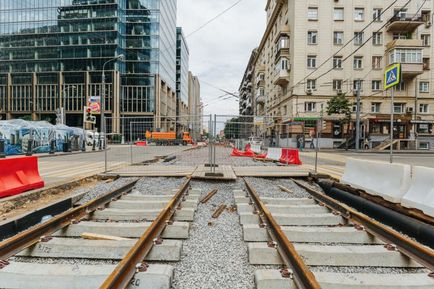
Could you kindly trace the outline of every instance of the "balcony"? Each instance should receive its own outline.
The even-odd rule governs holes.
[[[425,22],[422,17],[421,15],[414,15],[406,14],[404,15],[399,15],[391,19],[387,27],[387,31],[393,33],[413,33],[419,26],[424,24]]]
[[[275,73],[274,80],[274,82],[273,82],[275,85],[284,86],[288,84],[289,82],[290,74],[289,70],[281,69],[277,69]]]
[[[423,67],[423,63],[402,63],[401,65],[402,77],[405,79],[410,79],[415,77],[418,75],[422,74],[424,70]]]
[[[397,63],[401,63],[401,74],[404,79],[411,79],[424,72],[423,53],[422,47],[417,47],[418,44],[422,43],[417,40],[397,40],[388,44],[391,48],[389,52],[389,59],[388,63],[389,65]]]
[[[277,63],[279,60],[280,59],[284,57],[289,58],[290,56],[290,51],[289,47],[283,47],[279,49],[278,49],[276,53],[275,59],[275,63]]]
[[[423,48],[423,41],[418,39],[397,39],[387,43],[386,47],[388,49],[386,50],[391,50],[395,48],[406,48],[410,47],[411,48]]]
[[[265,96],[263,95],[258,95],[256,99],[256,102],[259,104],[264,104],[265,102]]]

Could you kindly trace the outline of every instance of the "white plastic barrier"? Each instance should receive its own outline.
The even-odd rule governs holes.
[[[412,179],[411,186],[408,192],[403,196],[401,204],[406,207],[410,208],[414,208],[422,210],[427,215],[434,217],[434,168],[420,167],[415,166],[413,169],[413,175]]]
[[[400,203],[403,197],[407,192],[410,187],[411,179],[411,166],[402,164],[392,164],[384,162],[372,161],[348,158],[344,174],[342,178],[342,182],[350,185],[356,188],[362,189],[371,194],[380,196],[389,201],[396,203]]]
[[[266,158],[278,161],[280,160],[282,153],[282,148],[268,148],[268,152]]]
[[[261,152],[261,146],[259,145],[251,145],[251,150],[257,154],[260,154]]]

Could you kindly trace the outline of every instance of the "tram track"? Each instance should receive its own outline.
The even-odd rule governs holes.
[[[434,281],[432,277],[434,266],[434,251],[430,248],[420,244],[398,232],[339,202],[298,180],[294,180],[295,184],[310,194],[309,198],[289,198],[285,199],[262,197],[249,180],[245,179],[246,191],[234,191],[245,239],[249,247],[249,260],[252,265],[280,265],[284,270],[258,270],[255,274],[255,279],[258,289],[267,288],[391,288],[432,288]],[[291,190],[285,188],[289,195]]]

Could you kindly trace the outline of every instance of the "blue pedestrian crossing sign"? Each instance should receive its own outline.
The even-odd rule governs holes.
[[[384,87],[385,91],[386,90],[397,85],[401,82],[401,65],[399,62],[398,64],[394,64],[388,67],[385,72]]]

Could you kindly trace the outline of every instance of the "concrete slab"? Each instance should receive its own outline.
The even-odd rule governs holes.
[[[310,243],[335,243],[358,244],[381,244],[381,241],[364,231],[359,231],[351,227],[313,227],[281,226],[282,230],[291,242]],[[252,225],[247,224],[243,226],[243,231],[244,241],[251,242],[268,242],[268,235],[266,229],[254,224]]]
[[[254,275],[255,279],[256,289],[295,289],[297,288],[295,284],[292,279],[288,278],[283,278],[278,270],[256,270]]]
[[[117,209],[113,209],[109,208],[104,210],[94,212],[91,217],[94,220],[103,220],[122,221],[145,220],[151,221],[155,219],[162,210],[135,210]],[[175,221],[193,221],[194,217],[195,210],[191,208],[182,208],[181,210],[177,210],[174,217]]]
[[[289,206],[308,205],[315,205],[316,203],[313,199],[303,198],[269,198],[265,197],[261,199],[265,205],[284,205]],[[250,199],[244,196],[235,196],[235,201],[237,204],[248,203],[250,202]]]
[[[278,224],[284,226],[322,226],[337,225],[346,221],[340,216],[337,216],[330,213],[326,214],[272,214]]]
[[[168,203],[168,201],[154,201],[124,200],[119,200],[115,202],[112,202],[109,204],[109,208],[121,209],[144,210],[163,209]],[[197,201],[189,201],[187,200],[183,202],[182,201],[181,206],[185,208],[196,208],[198,203]]]
[[[306,213],[319,214],[329,213],[330,212],[326,207],[322,207],[318,205],[267,205],[267,207],[273,215],[274,214],[302,214]],[[237,204],[237,208],[239,212],[251,212],[254,208],[250,205],[245,203],[243,204]]]
[[[324,289],[403,289],[430,289],[434,288],[434,280],[425,274],[380,274],[358,273],[335,273],[319,272],[315,274],[316,278],[322,287]]]
[[[63,238],[54,238],[48,242],[38,243],[19,253],[18,256],[53,258],[75,258],[121,260],[131,248],[138,240],[109,241],[103,240],[90,240]],[[182,241],[176,240],[166,240],[160,245],[154,245],[147,258],[148,261],[179,261],[180,259],[182,246]]]
[[[53,236],[62,237],[80,237],[84,232],[89,233],[102,234],[128,238],[139,238],[148,229],[151,224],[150,222],[146,223],[112,223],[90,222],[80,222],[79,224],[71,225],[53,234]],[[190,223],[186,222],[175,222],[171,225],[168,225],[161,236],[165,239],[187,239],[189,236]]]
[[[299,244],[294,244],[295,248],[308,266],[343,266],[386,267],[421,267],[420,265],[398,252],[387,251],[383,246],[327,246]],[[277,250],[273,248],[269,248],[266,243],[249,243],[249,259],[251,264],[276,265],[281,265],[280,257]]]
[[[389,274],[349,273],[340,273],[314,272],[316,280],[318,281],[323,289],[424,289],[433,288],[434,281],[425,274]],[[255,282],[258,289],[292,289],[296,287],[292,280],[287,278],[283,278],[278,270],[257,270],[255,273]]]
[[[245,225],[250,224],[258,225],[260,223],[260,219],[258,215],[254,214],[251,212],[244,212],[246,213],[240,212],[239,215],[241,225]]]
[[[307,177],[310,171],[306,169],[302,169],[298,166],[259,166],[261,167],[255,166],[245,166],[241,167],[233,167],[235,174],[239,177]]]
[[[108,175],[114,175],[124,177],[184,177],[192,175],[196,168],[195,166],[176,166],[154,165],[156,164],[148,166],[130,166],[116,170],[111,171]]]
[[[86,265],[76,264],[72,265],[60,264],[47,264],[21,263],[13,262],[0,271],[0,288],[27,289],[56,289],[60,288],[65,289],[94,289],[99,287],[113,270],[116,265]],[[165,265],[151,264],[146,272],[136,273],[127,289],[170,289],[174,270],[172,266]]]
[[[246,192],[242,190],[233,190],[234,196],[237,197],[245,197],[247,196],[247,192]]]
[[[133,194],[129,194],[124,196],[123,196],[121,200],[130,201],[163,201],[168,202],[174,197],[170,195],[143,195]],[[186,198],[187,201],[199,201],[200,195],[198,194],[189,194]]]

